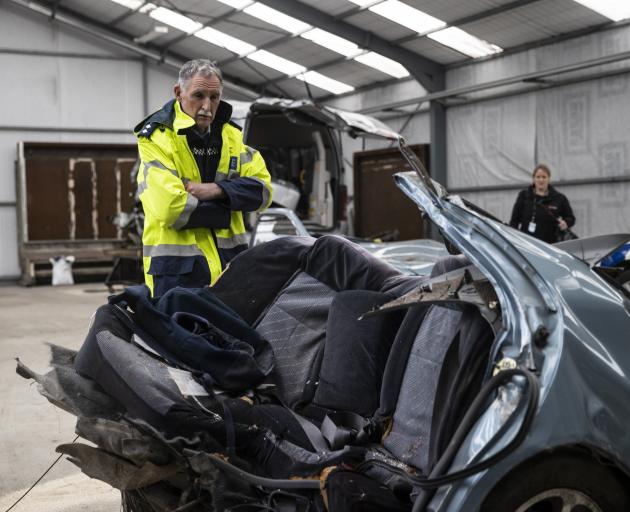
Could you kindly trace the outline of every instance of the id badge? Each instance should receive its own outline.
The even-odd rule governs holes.
[[[530,233],[534,233],[536,229],[536,223],[534,222],[529,222],[528,227],[528,232]]]

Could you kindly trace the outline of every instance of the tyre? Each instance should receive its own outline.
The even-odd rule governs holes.
[[[540,459],[531,463],[527,463],[511,473],[493,489],[484,502],[480,512],[617,512],[630,511],[630,495],[626,480],[615,468],[601,464],[593,460],[588,460],[576,454],[559,454],[550,458]]]

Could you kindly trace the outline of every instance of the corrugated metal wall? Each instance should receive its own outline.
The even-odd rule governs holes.
[[[587,73],[623,69],[620,74],[534,92],[475,102],[451,107],[447,108],[447,186],[452,189],[465,189],[461,194],[507,222],[520,185],[529,183],[535,162],[546,162],[552,169],[552,182],[584,180],[584,184],[559,187],[569,198],[577,216],[576,232],[581,236],[630,231],[630,101],[630,76],[627,60],[591,70]],[[483,83],[623,52],[630,51],[630,27],[626,25],[562,42],[456,68],[447,72],[447,89]],[[403,82],[399,85],[343,98],[330,103],[342,108],[365,108],[410,97],[419,97],[425,94],[414,82]],[[430,118],[424,111],[413,117],[402,132],[409,143],[430,143]],[[351,162],[351,152],[382,147],[383,143],[367,142],[348,138],[344,139],[346,163]],[[401,117],[386,122],[400,131],[408,117]],[[501,190],[483,190],[483,187],[505,187]],[[609,179],[622,181],[604,184]],[[575,74],[559,78],[573,78]]]
[[[447,112],[448,142],[448,188],[498,187],[507,186],[505,190],[467,191],[462,194],[505,221],[509,219],[518,191],[508,185],[531,183],[531,173],[536,163],[543,162],[551,168],[553,183],[569,182],[558,187],[569,199],[577,219],[574,231],[581,236],[630,231],[630,138],[630,73],[626,73],[520,95],[449,108]],[[629,51],[630,47],[630,28],[626,26],[589,35],[472,66],[466,66],[449,73],[448,88],[460,87]],[[622,61],[590,71],[610,71],[629,66]]]
[[[145,104],[152,110],[156,109],[171,97],[176,75],[172,70],[149,66],[147,70],[148,81],[147,98],[143,96],[143,63],[134,56],[81,33],[50,23],[45,19],[3,2],[0,6],[0,61],[5,87],[0,99],[0,220],[0,279],[17,277],[19,273],[17,246],[14,167],[17,143],[21,141],[42,142],[133,143],[132,127],[144,117]]]
[[[0,279],[19,275],[16,239],[14,165],[17,141],[68,142],[134,142],[128,131],[144,114],[144,104],[152,111],[170,98],[175,73],[149,65],[147,98],[143,97],[142,64],[136,57],[99,41],[56,25],[11,5],[0,3],[0,64],[6,85],[0,99],[0,235]],[[630,127],[629,74],[614,76],[544,91],[449,108],[447,112],[448,182],[449,187],[526,183],[535,161],[544,160],[551,166],[556,180],[629,176]],[[630,50],[630,26],[618,28],[452,70],[447,73],[448,88],[517,75],[525,72]],[[629,182],[610,185],[597,184],[566,187],[564,191],[572,201],[578,216],[577,232],[582,236],[617,231],[630,231]],[[355,110],[403,98],[423,96],[424,90],[412,80],[331,102],[342,108]],[[467,191],[466,196],[500,217],[507,220],[516,191]],[[421,112],[410,120],[405,117],[387,121],[394,129],[402,130],[409,143],[430,143],[429,115]],[[383,148],[385,143],[344,138],[348,186],[352,186],[351,155],[356,151]],[[50,56],[15,54],[11,50],[49,52]],[[54,55],[54,52],[84,54],[83,58]],[[48,131],[40,129],[61,127],[67,131]]]

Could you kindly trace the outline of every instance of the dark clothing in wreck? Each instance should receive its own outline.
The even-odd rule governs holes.
[[[548,243],[554,243],[559,241],[560,230],[558,224],[558,217],[564,219],[570,229],[575,223],[575,218],[572,209],[566,196],[559,192],[554,187],[550,186],[547,196],[536,195],[533,184],[519,193],[511,215],[510,225],[520,230]]]

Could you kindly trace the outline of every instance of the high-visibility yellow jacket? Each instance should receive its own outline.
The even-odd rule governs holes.
[[[200,201],[185,190],[185,181],[202,182],[200,171],[183,132],[194,125],[194,120],[181,109],[179,102],[173,100],[135,127],[141,162],[137,180],[139,196],[145,213],[143,240],[143,261],[146,283],[156,297],[174,286],[197,287],[207,286],[217,279],[229,260],[247,247],[242,211],[260,211],[271,203],[270,176],[260,153],[244,144],[240,128],[228,122],[232,109],[228,103],[221,102],[211,129],[221,125],[221,151],[214,181],[225,191],[226,199],[218,201]]]

